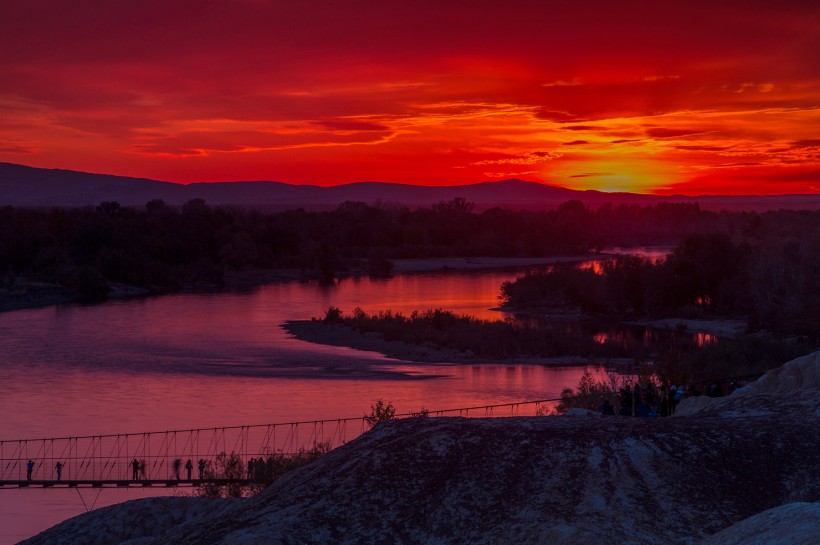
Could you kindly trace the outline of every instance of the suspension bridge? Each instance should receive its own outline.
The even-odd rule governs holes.
[[[268,481],[273,473],[270,469],[277,461],[318,451],[326,451],[340,446],[364,433],[371,427],[368,417],[351,418],[133,433],[33,439],[0,440],[0,488],[134,488],[245,484]],[[393,415],[394,418],[455,416],[473,417],[535,416],[553,405],[558,399],[548,399]]]

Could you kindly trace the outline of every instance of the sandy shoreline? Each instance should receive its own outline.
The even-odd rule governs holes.
[[[418,345],[395,341],[387,341],[377,333],[360,333],[344,325],[326,324],[317,320],[300,320],[283,323],[281,327],[297,339],[313,343],[381,353],[390,358],[411,362],[437,364],[527,364],[561,366],[576,366],[596,364],[613,365],[624,365],[633,363],[632,358],[613,358],[601,359],[570,356],[546,358],[530,357],[494,359],[478,358],[466,353],[442,349],[429,345]]]

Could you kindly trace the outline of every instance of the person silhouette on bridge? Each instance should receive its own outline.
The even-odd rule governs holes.
[[[55,466],[57,475],[57,480],[61,482],[61,477],[63,466],[63,464],[59,461],[58,461]]]
[[[30,459],[29,459],[26,465],[27,467],[27,480],[32,480],[32,474],[34,466],[34,462]]]
[[[188,459],[186,463],[185,467],[187,474],[187,480],[191,481],[192,477],[192,474],[193,464],[191,459]]]
[[[173,472],[176,479],[179,482],[180,478],[181,459],[178,458],[173,461]]]
[[[138,459],[134,458],[131,463],[132,469],[132,480],[136,481],[139,480],[139,464]]]
[[[198,462],[199,475],[199,479],[202,480],[206,463],[204,459],[200,459]]]

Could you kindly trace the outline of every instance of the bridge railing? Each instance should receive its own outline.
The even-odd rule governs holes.
[[[190,479],[199,479],[200,461],[208,468],[221,453],[234,454],[246,464],[252,458],[267,457],[274,454],[287,456],[311,450],[318,445],[324,448],[336,448],[357,437],[371,428],[363,415],[359,417],[254,425],[188,429],[135,433],[30,439],[0,440],[0,481],[152,481],[189,479],[187,464],[191,461]],[[431,417],[448,416],[479,417],[528,416],[539,414],[556,403],[557,399],[540,400],[428,411],[423,413]],[[419,416],[419,412],[394,415],[398,418]]]

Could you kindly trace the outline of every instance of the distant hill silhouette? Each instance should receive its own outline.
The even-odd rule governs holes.
[[[453,186],[423,186],[378,182],[361,182],[329,187],[298,185],[269,181],[247,181],[181,184],[145,179],[54,169],[43,169],[8,163],[0,163],[0,206],[75,206],[96,205],[104,201],[116,201],[125,206],[141,206],[151,199],[161,199],[171,205],[180,205],[193,198],[202,198],[210,205],[231,205],[260,207],[275,210],[300,207],[313,210],[334,208],[344,201],[395,203],[413,207],[420,207],[461,197],[475,204],[479,210],[497,206],[516,209],[547,209],[576,198],[592,208],[606,203],[646,205],[661,202],[697,202],[705,209],[733,209],[760,210],[785,208],[798,209],[820,209],[820,194],[764,196],[662,196],[575,190],[517,179]]]

